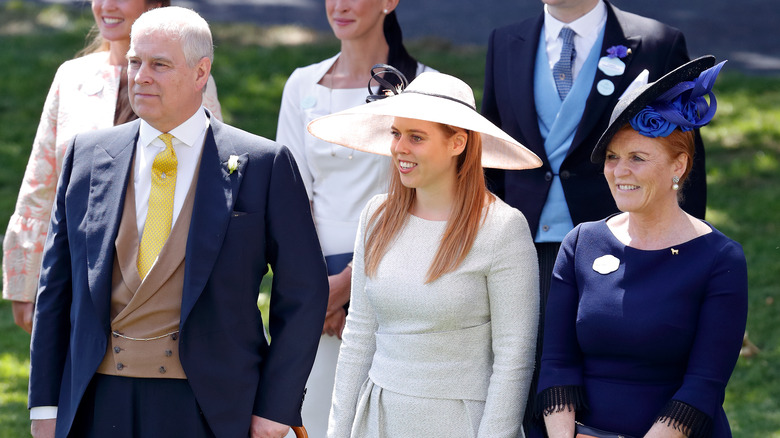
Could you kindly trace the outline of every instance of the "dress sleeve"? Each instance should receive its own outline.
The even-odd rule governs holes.
[[[221,106],[218,97],[216,84],[214,78],[210,74],[207,84],[203,97],[203,103],[204,107],[208,109],[212,114],[212,115],[222,122],[223,118],[221,111]]]
[[[9,221],[3,244],[3,297],[10,300],[30,302],[35,301],[42,255],[49,224],[59,173],[56,150],[60,89],[60,83],[63,72],[60,67],[49,90],[35,137],[18,196],[15,210]]]
[[[377,328],[377,322],[374,310],[369,301],[365,292],[366,278],[364,262],[364,239],[369,213],[379,200],[376,196],[370,201],[361,214],[360,223],[355,244],[352,275],[351,298],[347,320],[342,339],[336,371],[334,389],[327,436],[331,438],[341,438],[350,436],[360,390],[368,375],[376,347],[375,335]]]
[[[706,293],[702,302],[694,341],[682,385],[659,415],[657,420],[681,429],[690,437],[709,437],[713,420],[721,410],[725,397],[725,388],[738,359],[746,325],[748,306],[747,267],[742,247],[737,243],[729,239],[719,251],[706,286]]]
[[[579,303],[579,292],[575,272],[575,254],[581,228],[579,225],[564,238],[555,263],[545,315],[545,329],[535,412],[537,416],[567,409],[581,410],[585,409],[582,372],[582,354],[577,340],[576,329],[576,321]]]
[[[526,220],[519,211],[511,209],[509,218],[503,219],[496,230],[491,266],[487,276],[487,287],[489,296],[492,337],[493,363],[484,412],[477,437],[517,437],[520,429],[528,392],[533,374],[539,313],[539,289],[537,256]]]
[[[304,113],[300,105],[300,101],[303,94],[303,87],[308,86],[300,70],[295,70],[286,83],[283,92],[278,121],[276,141],[286,146],[291,150],[298,165],[301,176],[305,185],[308,197],[312,199],[313,176],[307,161],[305,146],[305,136],[309,134],[306,130],[307,121]]]

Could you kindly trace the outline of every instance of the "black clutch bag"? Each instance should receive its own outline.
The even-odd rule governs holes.
[[[605,431],[585,425],[579,422],[575,422],[575,438],[634,438],[630,436],[623,434]]]

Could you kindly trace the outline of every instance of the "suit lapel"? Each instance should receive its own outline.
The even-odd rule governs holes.
[[[210,126],[206,134],[201,160],[185,256],[185,270],[181,314],[181,326],[183,326],[193,306],[204,289],[220,251],[232,213],[247,161],[247,154],[238,155],[230,142],[222,133],[222,123],[210,116]],[[231,173],[228,168],[228,162],[233,155],[239,156],[238,168]]]
[[[85,236],[87,252],[87,271],[90,293],[103,327],[109,328],[109,312],[111,289],[111,279],[113,268],[114,243],[118,230],[124,204],[127,184],[132,183],[130,176],[140,122],[132,122],[111,135],[106,142],[94,145],[86,219],[86,231]]]
[[[537,50],[545,17],[540,15],[533,26],[524,28],[514,37],[509,41],[509,52],[505,55],[510,57],[508,71],[510,76],[507,80],[518,121],[529,148],[547,163],[547,159],[544,147],[544,140],[539,129],[539,125],[536,115],[534,92],[534,68]],[[517,74],[516,78],[511,76]]]
[[[585,139],[607,110],[611,113],[611,109],[617,101],[621,94],[634,79],[629,73],[632,61],[641,43],[641,37],[626,35],[624,31],[624,26],[618,14],[622,12],[607,2],[607,20],[605,26],[605,32],[599,58],[606,55],[607,48],[618,45],[622,45],[630,49],[633,54],[621,59],[626,65],[623,75],[611,77],[599,69],[597,70],[581,121],[572,143],[569,154]],[[613,94],[605,96],[598,92],[597,85],[603,78],[612,81],[616,87]]]

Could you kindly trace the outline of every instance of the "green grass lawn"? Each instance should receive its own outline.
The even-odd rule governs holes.
[[[750,292],[748,330],[750,338],[762,351],[753,358],[741,358],[727,389],[725,406],[736,437],[780,437],[780,286],[780,78],[776,77],[747,77],[731,71],[727,64],[715,88],[718,95],[718,114],[710,126],[702,130],[707,150],[708,220],[726,234],[742,243],[748,260]],[[0,232],[4,231],[13,208],[45,96],[57,66],[81,48],[92,17],[78,16],[57,6],[39,9],[16,0],[5,4],[0,11],[0,109]],[[259,29],[248,25],[218,24],[213,26],[217,48],[213,74],[216,80],[226,122],[251,132],[273,139],[283,84],[294,68],[318,61],[334,54],[339,46],[335,40],[295,28]],[[14,327],[9,303],[1,302],[0,308],[0,436],[6,438],[29,436],[26,403],[29,336]],[[473,86],[478,103],[481,99],[485,48],[453,46],[438,40],[410,41],[408,49],[423,62],[439,70],[462,78]]]

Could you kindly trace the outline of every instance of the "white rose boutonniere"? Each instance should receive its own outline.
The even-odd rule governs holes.
[[[228,166],[229,174],[231,174],[236,170],[237,170],[239,163],[239,157],[236,155],[231,155],[229,158],[227,165]]]

